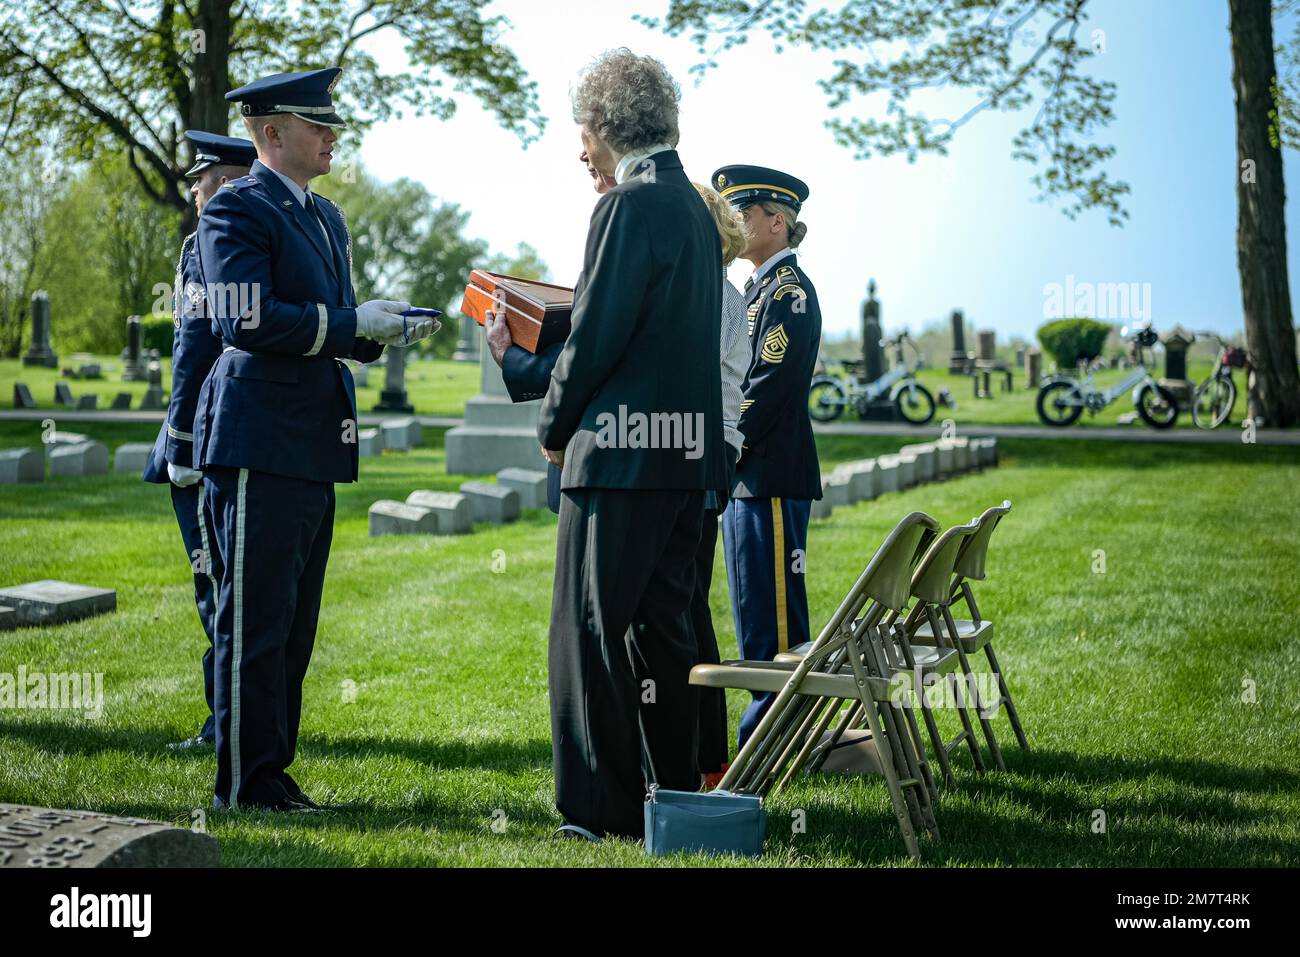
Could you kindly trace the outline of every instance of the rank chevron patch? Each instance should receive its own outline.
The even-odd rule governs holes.
[[[761,355],[763,360],[772,364],[778,364],[783,360],[789,341],[788,336],[785,331],[782,323],[769,332],[765,337]]]

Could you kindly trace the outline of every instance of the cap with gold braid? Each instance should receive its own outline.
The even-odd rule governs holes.
[[[741,209],[756,203],[768,201],[780,202],[790,206],[798,212],[810,193],[808,187],[802,180],[771,168],[745,165],[733,165],[720,168],[713,174],[712,185],[722,197],[734,206]]]
[[[335,111],[331,94],[342,72],[337,66],[313,71],[277,74],[259,79],[225,94],[225,100],[240,103],[242,116],[251,117],[291,113],[309,122],[329,127],[343,127],[347,124]]]

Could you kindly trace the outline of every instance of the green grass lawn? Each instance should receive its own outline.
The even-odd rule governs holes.
[[[60,409],[54,402],[55,383],[62,381],[67,383],[74,397],[90,394],[98,395],[99,410],[107,409],[118,392],[131,392],[133,408],[137,408],[148,386],[144,382],[121,382],[123,364],[118,356],[96,356],[91,358],[102,365],[103,378],[96,380],[62,379],[61,368],[78,366],[79,362],[61,354],[59,370],[22,366],[20,359],[0,359],[0,408],[11,408],[14,383],[21,382],[27,384],[39,408]],[[419,413],[427,415],[463,416],[465,400],[479,391],[479,368],[476,363],[454,362],[447,359],[429,359],[410,362],[406,370],[406,385],[408,397]],[[357,389],[358,408],[361,413],[368,413],[378,401],[384,378],[383,367],[370,368],[367,387]],[[164,393],[170,393],[171,359],[165,357],[161,362]]]
[[[1004,718],[995,721],[1010,770],[980,778],[957,757],[958,791],[942,794],[936,809],[943,840],[922,845],[926,865],[1145,866],[1294,864],[1300,844],[1300,661],[1295,630],[1300,539],[1295,526],[1300,450],[1257,446],[1164,446],[1003,440],[1001,467],[838,510],[810,528],[809,583],[813,621],[824,621],[890,527],[909,510],[925,509],[947,526],[1007,497],[1015,506],[994,537],[981,608],[998,623],[997,647],[1034,750],[1021,753]],[[208,813],[228,865],[640,865],[652,863],[633,842],[554,843],[545,650],[556,526],[544,510],[461,538],[368,538],[365,508],[380,497],[402,498],[415,487],[454,488],[462,478],[444,475],[441,432],[427,429],[425,449],[363,461],[360,484],[340,487],[334,546],[294,774],[315,799],[343,806],[337,813],[304,817]],[[0,670],[104,672],[106,712],[98,721],[71,712],[0,711],[0,801],[82,808],[188,822],[192,810],[211,806],[212,754],[170,754],[165,743],[195,733],[203,717],[199,663],[203,640],[192,605],[191,581],[164,489],[112,475],[0,488],[0,583],[57,578],[118,589],[117,613],[64,626],[0,633]],[[769,801],[768,865],[908,864],[881,780],[811,776]],[[897,440],[828,435],[820,440],[824,466],[893,449]],[[712,605],[724,656],[736,650],[720,554]],[[109,444],[152,437],[148,426],[82,427]],[[0,423],[0,445],[31,444],[34,423]],[[1090,830],[1094,809],[1106,811],[1107,833]],[[792,814],[806,812],[806,833],[792,833]],[[498,549],[507,560],[506,575],[491,572]],[[733,731],[744,700],[729,696]],[[1241,701],[1245,681],[1254,682],[1255,703]]]

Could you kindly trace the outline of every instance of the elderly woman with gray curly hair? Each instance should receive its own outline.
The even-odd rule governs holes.
[[[565,822],[557,835],[597,840],[603,836],[641,837],[646,784],[697,791],[698,693],[688,683],[697,652],[689,615],[707,491],[727,488],[729,461],[723,430],[719,358],[722,257],[714,220],[677,156],[679,88],[659,61],[621,49],[605,52],[583,71],[572,94],[574,116],[590,166],[616,185],[602,196],[592,213],[567,342],[558,359],[539,415],[538,434],[546,458],[563,468],[548,656],[556,803]]]

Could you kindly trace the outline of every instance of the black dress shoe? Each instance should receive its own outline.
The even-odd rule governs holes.
[[[287,797],[270,803],[262,802],[245,802],[233,807],[214,795],[213,804],[214,810],[257,811],[268,811],[284,813],[317,813],[326,810],[308,799],[302,800]]]
[[[214,748],[215,744],[213,739],[206,738],[201,735],[195,736],[178,742],[168,743],[167,748],[173,751],[206,750]]]

